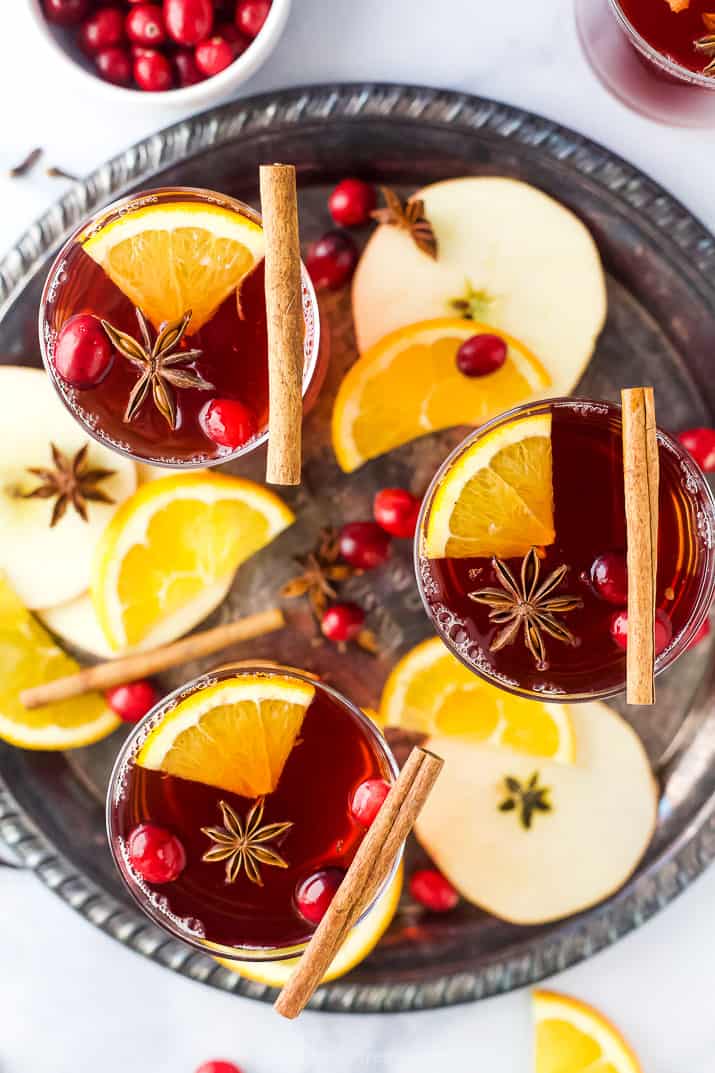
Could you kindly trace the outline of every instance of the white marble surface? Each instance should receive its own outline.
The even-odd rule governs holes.
[[[218,993],[151,965],[88,926],[30,875],[2,870],[0,874],[0,1073],[190,1073],[207,1057],[229,1056],[250,1073],[423,1073],[434,1070],[516,1073],[530,1069],[528,996],[525,992],[453,1010],[392,1017],[349,1017],[307,1014],[296,1024],[283,1023],[266,1007]],[[711,134],[663,129],[627,111],[597,85],[576,43],[570,0],[514,0],[504,5],[481,0],[445,0],[429,5],[409,0],[296,0],[287,32],[267,66],[245,87],[246,94],[294,84],[334,80],[378,79],[424,83],[480,93],[533,109],[583,131],[650,172],[715,228],[715,203],[712,198],[715,145]],[[715,1026],[712,1015],[715,978],[715,928],[712,923],[715,871],[710,872],[656,919],[597,958],[558,977],[551,983],[598,1005],[623,1027],[650,1073],[710,1073],[715,1070]],[[6,179],[5,170],[36,144],[45,145],[50,161],[80,174],[166,122],[147,96],[145,113],[123,116],[65,82],[36,46],[25,0],[4,0],[0,38],[0,85],[4,105],[0,149],[0,247],[6,247],[63,188],[40,170],[20,183]]]

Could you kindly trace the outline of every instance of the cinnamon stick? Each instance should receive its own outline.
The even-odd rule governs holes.
[[[338,950],[389,874],[400,847],[404,843],[442,768],[443,760],[419,746],[413,750],[360,846],[325,915],[318,926],[299,963],[278,997],[274,1008],[284,1017],[292,1019],[300,1014],[319,985]]]
[[[298,485],[301,478],[302,385],[304,358],[304,321],[302,307],[302,286],[295,168],[291,165],[272,164],[260,166],[261,205],[265,238],[265,291],[267,315],[269,382],[269,431],[266,478],[268,483],[283,485]]]
[[[171,644],[99,664],[45,684],[27,689],[20,693],[20,701],[28,709],[34,709],[96,690],[103,690],[159,672],[216,652],[238,642],[248,640],[279,629],[286,624],[281,609],[273,608],[236,621],[197,633]]]
[[[659,464],[653,388],[631,388],[622,392],[622,421],[625,503],[627,532],[628,604],[628,639],[626,657],[627,702],[631,704],[652,705],[655,701],[654,679],[655,645],[654,634],[656,602],[655,592],[657,569]]]

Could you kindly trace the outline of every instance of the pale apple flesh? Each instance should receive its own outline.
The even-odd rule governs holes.
[[[118,506],[134,492],[137,480],[134,463],[92,440],[60,402],[44,371],[27,367],[1,366],[0,371],[0,562],[12,587],[24,604],[31,609],[58,605],[78,596],[89,587],[91,558],[97,539]],[[87,502],[88,522],[84,521],[71,506],[52,529],[50,525],[54,499],[24,497],[41,483],[41,478],[28,473],[28,467],[52,468],[51,443],[70,459],[88,443],[88,464],[93,468],[111,469],[114,473],[99,485],[114,503]]]
[[[552,379],[550,395],[569,394],[582,376],[604,323],[607,305],[605,279],[597,247],[587,228],[568,208],[529,184],[500,177],[458,178],[433,184],[418,192],[439,242],[436,261],[420,251],[407,232],[385,225],[378,227],[368,242],[353,278],[352,299],[357,344],[361,353],[395,329],[430,318],[456,315],[452,302],[470,292],[483,297],[474,319],[491,324],[523,342],[545,365]]]
[[[650,843],[656,822],[658,791],[644,748],[634,731],[617,713],[598,702],[573,706],[571,711],[576,737],[576,764],[560,764],[515,752],[448,737],[431,738],[427,747],[444,758],[445,766],[416,824],[416,835],[435,863],[466,899],[496,916],[516,924],[531,925],[557,920],[588,908],[617,891],[634,871]],[[525,784],[537,771],[540,785],[547,788],[552,811],[534,811],[529,830],[520,822],[520,810],[501,811],[499,806],[510,796],[504,778],[510,775]]]

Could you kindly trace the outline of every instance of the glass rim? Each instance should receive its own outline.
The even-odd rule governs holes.
[[[660,69],[682,82],[711,91],[715,90],[715,78],[693,71],[655,49],[639,32],[634,26],[621,7],[620,0],[609,0],[610,5],[623,30],[630,39],[632,44],[643,56]]]
[[[546,703],[583,703],[620,696],[626,689],[625,677],[622,686],[586,693],[557,694],[525,689],[509,685],[482,671],[463,655],[448,635],[437,628],[424,586],[421,568],[421,550],[425,525],[436,491],[442,479],[461,455],[488,432],[523,415],[548,411],[557,408],[577,410],[585,406],[601,408],[620,419],[622,408],[619,403],[580,396],[557,396],[519,405],[494,417],[466,436],[446,457],[432,478],[423,498],[413,541],[413,563],[418,591],[428,620],[449,651],[470,671],[495,687],[517,696]],[[704,575],[690,616],[685,626],[655,659],[654,675],[657,676],[669,668],[688,648],[707,617],[715,595],[715,499],[705,476],[690,455],[675,438],[658,427],[656,431],[659,444],[674,455],[697,485],[697,492],[688,492],[689,496],[699,495],[708,512],[710,540],[702,540],[705,559]]]
[[[197,195],[200,199],[221,203],[261,225],[262,217],[253,207],[230,195],[204,187],[175,186],[154,187],[123,196],[98,209],[73,230],[63,242],[52,263],[44,283],[38,311],[38,332],[42,362],[56,393],[67,411],[88,436],[106,448],[135,462],[154,466],[177,472],[208,468],[229,463],[251,453],[269,440],[269,426],[238,448],[225,454],[201,459],[172,461],[138,453],[113,442],[107,437],[93,428],[70,404],[49,354],[44,331],[49,295],[57,271],[67,253],[87,231],[97,227],[118,210],[147,198],[156,198],[163,195]],[[309,353],[305,354],[301,393],[303,398],[307,395],[316,373],[320,353],[321,327],[318,301],[315,288],[304,264],[301,259],[301,282],[312,319],[312,330]]]
[[[342,693],[306,672],[294,668],[257,661],[253,663],[226,664],[196,677],[165,696],[133,727],[122,744],[114,762],[108,784],[105,805],[106,833],[112,859],[125,888],[146,917],[162,931],[208,955],[228,960],[262,962],[283,960],[297,956],[304,951],[311,939],[284,947],[229,947],[198,936],[182,928],[154,906],[132,875],[116,845],[117,835],[115,822],[115,793],[124,770],[141,743],[142,736],[181,701],[218,681],[233,677],[262,674],[287,676],[311,684],[345,707],[367,733],[377,750],[385,760],[394,782],[399,773],[399,767],[386,739],[365,713]],[[356,922],[356,926],[371,912],[389,888],[401,863],[404,849],[402,845],[388,875]]]

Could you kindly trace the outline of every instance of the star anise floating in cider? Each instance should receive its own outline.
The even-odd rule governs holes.
[[[27,467],[27,472],[41,479],[41,484],[30,492],[22,493],[22,498],[55,499],[50,521],[50,528],[54,527],[64,515],[71,505],[84,522],[88,521],[87,503],[91,501],[112,504],[115,500],[96,485],[114,474],[115,470],[100,468],[90,468],[87,461],[89,444],[85,444],[72,458],[66,455],[54,444],[49,444],[54,468],[34,467]]]
[[[705,55],[708,59],[708,64],[703,68],[703,73],[707,75],[715,75],[715,12],[711,13],[702,13],[702,20],[707,33],[695,41],[695,50]]]
[[[385,202],[385,206],[372,212],[371,217],[379,223],[407,231],[419,249],[433,259],[437,259],[438,249],[437,240],[431,224],[425,216],[424,202],[420,199],[409,199],[403,202],[395,191],[383,185],[380,190]]]
[[[235,810],[226,801],[220,801],[219,806],[222,814],[223,826],[201,828],[202,832],[215,844],[201,857],[204,862],[225,862],[226,882],[230,884],[236,881],[243,870],[250,881],[259,886],[264,886],[260,870],[263,865],[285,869],[289,867],[288,862],[268,844],[279,839],[293,826],[293,822],[281,822],[262,825],[264,809],[264,798],[259,798],[249,811],[243,823]]]
[[[151,394],[154,404],[172,430],[176,428],[177,422],[176,388],[192,388],[204,391],[213,390],[214,385],[205,380],[200,374],[184,367],[199,359],[203,352],[199,349],[182,350],[181,345],[192,317],[192,311],[188,310],[177,320],[163,326],[152,343],[148,322],[138,307],[136,315],[141,335],[141,342],[102,319],[102,326],[113,345],[120,354],[140,370],[140,376],[130,394],[124,414],[124,421],[128,423],[135,418]]]
[[[542,669],[546,664],[545,634],[566,644],[575,644],[575,635],[556,617],[583,607],[583,602],[579,597],[555,594],[568,573],[568,565],[561,565],[539,584],[541,568],[537,549],[532,547],[522,561],[519,582],[505,562],[493,558],[493,567],[501,588],[486,588],[469,593],[469,598],[491,608],[489,617],[492,622],[503,627],[491,641],[490,650],[495,652],[515,642],[522,629],[524,643],[533,657],[537,667]]]

